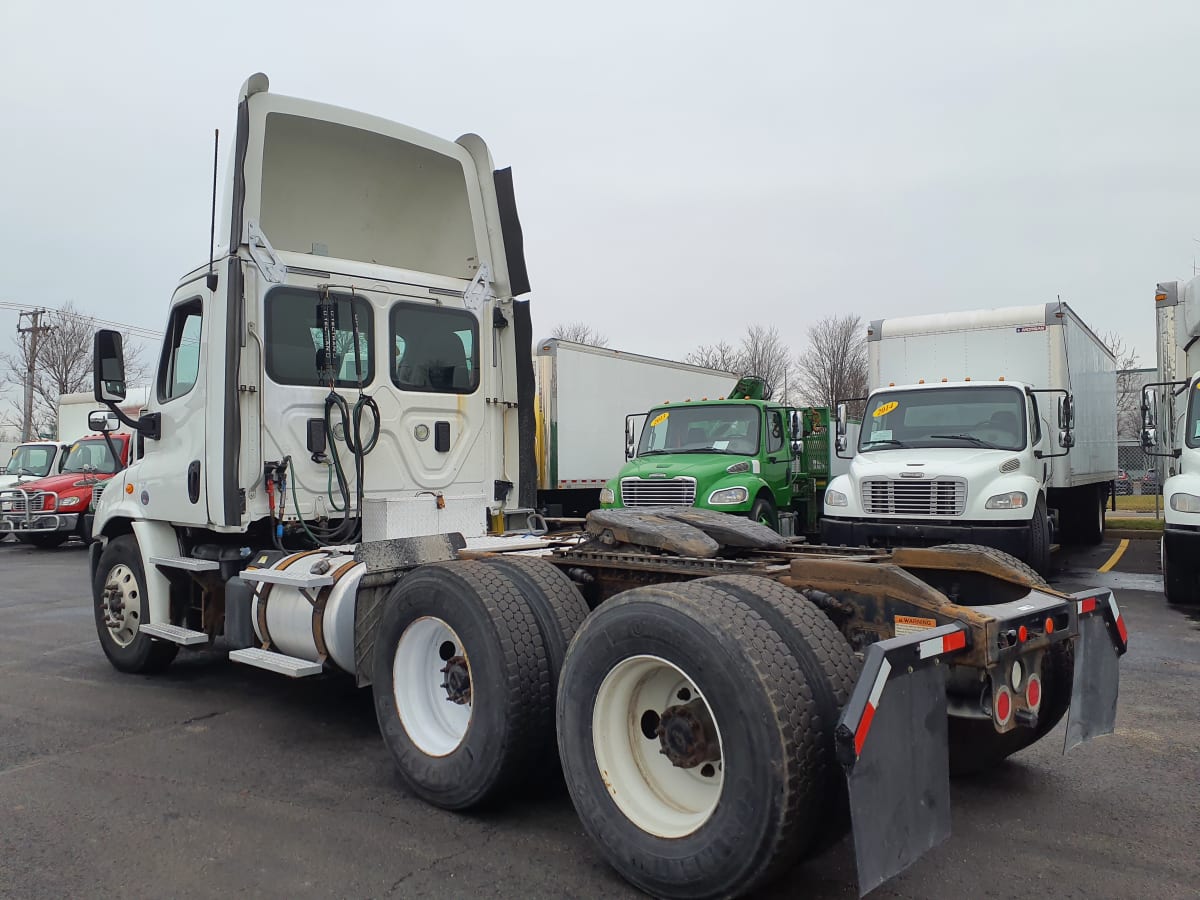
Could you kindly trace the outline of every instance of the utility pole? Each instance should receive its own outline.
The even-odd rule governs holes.
[[[47,312],[42,309],[19,313],[18,332],[29,334],[22,431],[21,441],[29,441],[32,437],[32,419],[34,386],[39,338],[41,333],[51,330],[51,326],[41,324],[41,317]],[[31,321],[29,327],[22,327],[21,322],[27,318]]]

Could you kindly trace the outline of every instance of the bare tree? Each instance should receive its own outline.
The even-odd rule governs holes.
[[[563,340],[600,347],[608,347],[609,338],[583,322],[576,321],[557,325],[552,330],[552,337]]]
[[[703,345],[688,353],[683,360],[687,363],[723,371],[734,372],[742,375],[742,360],[740,351],[724,341],[711,345]]]
[[[735,373],[744,376],[750,375],[762,378],[765,384],[765,395],[769,397],[775,396],[785,402],[790,388],[791,368],[788,350],[776,327],[751,324],[736,349],[725,341],[710,345],[702,345],[685,356],[685,362]]]
[[[59,397],[63,394],[83,392],[92,389],[92,345],[96,326],[94,320],[78,313],[72,304],[68,303],[60,310],[50,310],[45,319],[51,330],[42,333],[37,348],[37,357],[34,361],[33,396],[33,430],[35,434],[57,433],[57,412]],[[18,335],[11,351],[0,355],[0,381],[24,385],[30,360],[30,343],[25,335]],[[144,382],[146,367],[140,350],[126,336],[125,343],[126,380],[132,385]],[[4,417],[8,424],[18,424],[22,418],[22,399],[11,400]]]
[[[833,407],[839,400],[865,396],[867,392],[867,347],[865,329],[858,315],[848,314],[843,316],[830,316],[822,319],[808,329],[808,345],[798,358],[798,393],[811,405]],[[851,414],[861,416],[861,410],[851,407]]]
[[[1119,333],[1111,331],[1103,335],[1102,340],[1116,359],[1117,374],[1116,378],[1117,432],[1119,438],[1136,439],[1140,433],[1141,423],[1140,407],[1141,379],[1136,371],[1139,360],[1138,353]]]

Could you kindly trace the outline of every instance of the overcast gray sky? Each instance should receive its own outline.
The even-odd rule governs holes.
[[[207,256],[212,128],[232,140],[237,88],[248,74],[264,70],[275,91],[360,109],[451,138],[470,130],[485,136],[498,165],[513,165],[531,276],[537,337],[561,322],[583,319],[626,350],[677,358],[699,344],[737,338],[749,322],[773,324],[799,349],[809,324],[832,311],[879,317],[1047,301],[1060,294],[1098,331],[1120,330],[1153,365],[1153,286],[1159,280],[1190,277],[1200,235],[1195,101],[1200,2],[1016,2],[564,3],[148,3],[6,0],[0,6],[0,89],[5,117],[0,166],[0,299],[57,306],[68,300],[102,317],[160,329],[175,280]],[[0,346],[7,348],[17,316],[0,310]]]

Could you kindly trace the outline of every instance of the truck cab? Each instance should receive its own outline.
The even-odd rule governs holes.
[[[65,457],[66,444],[53,441],[35,441],[20,444],[13,449],[10,457],[4,467],[0,468],[0,489],[11,487],[19,483],[43,478],[59,470]]]
[[[996,381],[919,384],[882,389],[868,396],[856,455],[848,473],[833,479],[825,493],[821,535],[823,543],[855,545],[970,543],[996,547],[1022,559],[1042,562],[1050,541],[1044,495],[1049,466],[1043,459],[1055,453],[1048,424],[1044,421],[1036,396],[1026,384]]]
[[[0,533],[10,532],[22,541],[44,549],[59,546],[73,536],[86,540],[90,539],[90,512],[94,508],[108,481],[129,463],[131,434],[93,434],[68,445],[59,471],[40,479],[20,483],[0,490]]]
[[[1200,280],[1160,283],[1156,289],[1158,380],[1142,389],[1142,447],[1149,456],[1164,459],[1167,476],[1161,488],[1164,500],[1164,531],[1160,550],[1166,599],[1174,605],[1200,605],[1200,504],[1200,354],[1195,346],[1200,330]]]
[[[793,408],[761,399],[723,399],[666,403],[648,411],[635,449],[632,443],[632,426],[627,427],[627,463],[601,492],[601,508],[669,506],[691,506],[744,515],[789,536],[814,530],[819,513],[820,497],[829,477],[831,436],[829,410],[821,408]],[[734,397],[747,391],[734,390]]]

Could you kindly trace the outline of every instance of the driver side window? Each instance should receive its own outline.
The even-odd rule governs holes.
[[[768,427],[767,440],[767,453],[773,453],[782,449],[784,441],[782,417],[779,411],[770,411],[767,416]]]
[[[1035,445],[1040,440],[1041,434],[1041,427],[1036,398],[1032,395],[1028,395],[1030,437],[1031,445]]]
[[[199,369],[202,320],[202,305],[200,299],[196,298],[179,305],[173,310],[164,342],[158,377],[157,390],[159,402],[165,402],[188,393],[197,382]]]

